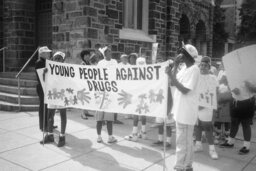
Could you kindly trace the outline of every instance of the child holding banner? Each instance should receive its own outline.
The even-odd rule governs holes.
[[[113,125],[114,117],[114,113],[102,112],[98,111],[96,113],[96,117],[97,123],[96,125],[98,137],[97,140],[98,143],[102,143],[103,141],[102,136],[101,138],[101,133],[103,122],[104,121],[108,122],[107,123],[107,129],[109,137],[108,139],[108,143],[113,143],[117,142],[117,139],[112,135],[113,131]],[[105,58],[98,62],[97,66],[102,67],[109,67],[113,66],[118,65],[117,61],[116,60],[111,58],[111,52],[110,48],[106,46],[107,47],[101,48],[101,51],[104,57]]]
[[[48,123],[48,132],[46,136],[44,138],[44,143],[50,143],[54,142],[53,129],[53,125],[54,117],[56,109],[57,109],[60,111],[61,125],[61,129],[59,137],[59,141],[57,145],[59,147],[61,147],[65,145],[65,133],[67,121],[66,108],[61,106],[52,105],[48,105],[48,116],[49,114]],[[63,52],[57,51],[53,56],[53,61],[60,62],[62,62],[63,63],[65,59],[65,55]],[[46,70],[45,69],[44,74],[48,71]]]
[[[87,49],[88,50],[83,50],[80,54],[81,60],[82,58],[82,63],[80,64],[85,65],[91,65],[90,62],[91,51]],[[87,120],[89,116],[90,117],[92,117],[94,116],[90,114],[89,115],[88,110],[83,110],[83,113],[81,114],[81,118]]]
[[[198,114],[198,120],[196,125],[195,126],[195,133],[196,137],[195,152],[203,151],[203,148],[201,140],[202,136],[202,130],[204,130],[206,135],[207,140],[209,145],[209,154],[212,159],[218,159],[218,155],[215,149],[214,142],[213,129],[213,125],[212,121],[213,117],[213,106],[201,106],[201,104],[200,103]],[[208,97],[207,101],[211,104],[217,103],[216,91],[217,92],[218,83],[217,79],[214,75],[210,74],[211,63],[211,59],[206,56],[201,59],[200,68],[200,70],[201,74],[199,84],[199,97],[200,101],[203,101],[206,97],[207,99]],[[211,94],[215,94],[215,95],[209,96],[207,96]],[[212,96],[214,98],[208,98]]]
[[[172,85],[175,86],[173,103],[172,112],[174,116],[174,120],[176,121],[176,160],[174,168],[175,170],[180,171],[184,170],[189,171],[193,170],[192,166],[193,160],[193,135],[194,125],[196,124],[198,113],[198,84],[200,73],[198,66],[195,63],[195,61],[198,57],[198,53],[196,48],[190,44],[186,44],[180,49],[180,53],[175,59],[174,64],[166,68],[166,72],[169,76],[171,80]],[[180,63],[184,63],[186,67],[178,72],[178,70]]]
[[[138,137],[144,139],[148,138],[146,136],[146,116],[141,116],[141,130],[139,133],[138,129],[139,117],[138,115],[134,115],[133,118],[133,128],[132,133],[133,134],[123,137],[127,140],[136,142],[138,139]],[[140,57],[136,59],[136,65],[146,65],[146,59],[142,57]]]

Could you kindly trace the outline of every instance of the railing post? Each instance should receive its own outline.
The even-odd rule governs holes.
[[[19,111],[21,111],[21,100],[20,93],[21,95],[20,90],[20,77],[18,77],[18,99]]]

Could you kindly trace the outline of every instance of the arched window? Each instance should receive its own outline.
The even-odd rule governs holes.
[[[182,14],[182,16],[179,22],[180,26],[180,32],[179,39],[180,43],[182,40],[184,43],[188,43],[188,39],[189,40],[191,35],[190,30],[190,23],[188,17],[184,14]]]

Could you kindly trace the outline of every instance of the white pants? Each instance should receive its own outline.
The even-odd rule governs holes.
[[[193,156],[193,135],[194,125],[188,125],[176,122],[176,161],[174,169],[180,170],[179,169],[183,170],[187,169],[192,168]]]

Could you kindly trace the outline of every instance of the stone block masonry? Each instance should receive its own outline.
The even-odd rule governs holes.
[[[6,55],[6,61],[7,71],[16,71],[21,68],[26,61],[26,59],[30,57],[35,49],[36,49],[35,44],[35,1],[33,0],[19,1],[21,0],[4,0],[2,5],[3,9],[2,20],[3,37],[1,46],[6,46],[8,47]]]

